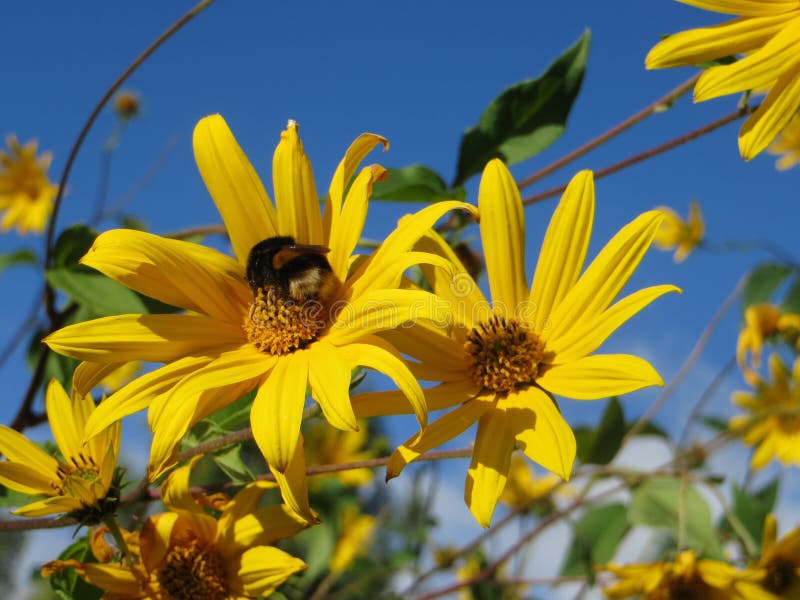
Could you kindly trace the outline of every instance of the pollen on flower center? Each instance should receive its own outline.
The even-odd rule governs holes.
[[[545,344],[534,332],[515,319],[507,319],[500,315],[494,315],[489,321],[476,326],[468,333],[465,349],[471,360],[471,378],[481,388],[506,393],[532,384],[540,372],[540,366],[545,356],[544,350]]]
[[[51,484],[58,492],[62,493],[69,488],[72,480],[80,480],[85,482],[91,484],[99,480],[99,469],[95,462],[92,458],[81,455],[77,460],[73,457],[71,465],[60,463],[57,469],[57,474],[59,481]]]
[[[298,303],[291,299],[284,299],[270,290],[259,289],[244,321],[244,329],[249,340],[259,351],[274,355],[284,355],[304,347],[314,341],[318,335],[328,324],[324,316],[324,305],[314,300]]]
[[[767,572],[763,582],[763,587],[776,594],[781,594],[790,588],[795,581],[796,577],[795,572],[795,566],[792,562],[785,560],[779,560],[773,562],[767,566]]]
[[[224,600],[229,597],[223,560],[213,548],[209,548],[195,539],[191,543],[175,546],[170,550],[165,560],[166,565],[158,572],[158,580],[161,587],[167,591],[169,600],[193,600],[201,598],[207,600]]]

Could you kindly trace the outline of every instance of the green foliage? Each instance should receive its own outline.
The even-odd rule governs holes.
[[[76,265],[89,249],[97,236],[97,232],[87,225],[79,224],[67,228],[60,234],[54,246],[53,255],[53,263],[55,267],[67,267]]]
[[[627,507],[622,504],[615,503],[601,506],[596,506],[588,508],[574,525],[573,532],[574,537],[561,572],[562,576],[585,575],[592,581],[594,577],[593,565],[605,563],[611,560],[622,538],[628,529]]]
[[[482,171],[487,162],[493,158],[500,158],[510,165],[523,161],[539,153],[555,141],[565,130],[567,117],[580,90],[587,63],[590,39],[590,34],[588,30],[538,78],[518,83],[505,90],[485,109],[477,125],[467,130],[462,138],[454,185],[460,185],[471,176]]]
[[[777,477],[756,491],[750,492],[742,489],[734,482],[733,487],[733,494],[732,513],[744,527],[755,545],[760,550],[762,540],[765,518],[774,508],[777,497],[780,479]],[[733,533],[733,529],[727,518],[723,517],[720,527],[724,531]]]
[[[0,253],[0,274],[8,268],[12,266],[30,264],[35,264],[38,259],[36,254],[34,251],[27,249],[24,249],[13,252],[5,253]]]
[[[785,295],[781,304],[781,311],[783,312],[800,313],[800,276],[796,275],[793,283],[789,287]]]
[[[73,569],[65,569],[53,575],[50,580],[53,589],[61,600],[98,600],[102,594],[101,590],[85,582],[77,575]],[[96,562],[89,546],[88,538],[84,537],[67,547],[59,556],[58,560],[68,560],[72,559],[82,563],[89,562]]]
[[[710,510],[705,500],[695,487],[681,478],[662,476],[648,479],[635,489],[629,513],[631,522],[637,525],[649,526],[664,529],[671,533],[675,540],[683,540],[683,546],[709,558],[722,559],[723,555],[718,536],[712,524]]]
[[[794,270],[780,263],[763,263],[751,271],[750,275],[742,293],[742,297],[743,307],[746,308],[752,305],[769,301],[777,289]]]
[[[464,201],[466,197],[466,191],[460,187],[449,189],[441,176],[430,168],[422,165],[411,165],[402,168],[390,169],[385,180],[375,183],[373,190],[372,199],[377,200],[416,202],[430,203],[442,200],[453,199]]]
[[[607,404],[598,428],[582,428],[576,431],[577,447],[577,455],[582,464],[607,464],[615,457],[621,446],[622,441],[629,428],[626,424],[622,407],[617,398],[611,398]]]

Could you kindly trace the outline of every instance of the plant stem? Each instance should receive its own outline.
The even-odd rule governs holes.
[[[132,568],[134,564],[132,556],[122,533],[122,532],[113,515],[111,515],[104,518],[103,521],[114,539],[118,549],[122,553],[123,561],[127,567]]]
[[[640,122],[649,116],[660,111],[664,106],[668,106],[693,87],[700,75],[698,73],[672,90],[662,97],[642,109],[615,126],[571,152],[529,176],[518,182],[518,187],[522,189],[536,182],[582,156]]]

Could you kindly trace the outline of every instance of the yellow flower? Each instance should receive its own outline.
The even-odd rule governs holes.
[[[64,460],[52,457],[17,431],[0,425],[0,453],[8,459],[0,463],[0,484],[29,495],[47,497],[13,511],[17,515],[33,517],[59,513],[67,513],[84,523],[96,523],[106,514],[114,509],[118,501],[119,489],[113,480],[117,461],[120,439],[120,424],[116,423],[102,429],[100,433],[89,440],[85,433],[86,423],[96,408],[90,395],[75,393],[70,398],[56,380],[52,380],[46,389],[46,410],[54,438]]]
[[[706,600],[752,600],[736,592],[735,583],[740,576],[739,572],[731,565],[717,561],[704,559],[698,560],[692,551],[682,551],[673,562],[661,562],[625,565],[610,564],[599,566],[598,570],[609,571],[621,580],[603,590],[606,596],[613,599],[621,599],[636,596],[646,600],[670,600],[682,598],[694,598]]]
[[[531,288],[526,283],[524,213],[519,191],[507,167],[495,159],[485,167],[479,190],[480,229],[492,299],[490,304],[444,241],[432,233],[422,239],[419,249],[443,253],[458,267],[455,276],[437,268],[430,276],[435,294],[450,301],[454,322],[448,333],[420,323],[415,327],[396,330],[386,335],[401,351],[423,362],[411,367],[420,379],[444,382],[425,391],[430,411],[461,404],[394,451],[387,468],[387,477],[396,476],[409,463],[427,451],[450,440],[479,422],[464,498],[478,522],[486,527],[506,482],[512,451],[517,444],[530,459],[567,480],[571,473],[577,444],[552,395],[585,400],[604,398],[663,383],[651,364],[636,356],[591,354],[621,325],[655,299],[678,288],[668,285],[645,288],[611,305],[650,246],[663,216],[658,210],[644,213],[621,230],[581,275],[590,237],[594,212],[594,187],[592,174],[584,170],[572,179],[547,229]],[[375,392],[354,397],[354,406],[361,417],[407,411],[393,392]]]
[[[771,154],[780,156],[775,165],[777,170],[782,171],[788,170],[800,162],[800,117],[795,116],[782,131],[775,141],[771,144],[767,150]]]
[[[51,211],[58,187],[49,180],[47,172],[52,160],[52,153],[45,153],[37,157],[37,142],[32,140],[22,146],[13,134],[7,137],[7,152],[0,151],[0,211],[4,212],[0,225],[3,232],[15,227],[21,235],[31,231],[39,233],[43,231]]]
[[[260,500],[267,486],[257,482],[246,487],[224,506],[218,520],[209,515],[189,491],[190,465],[175,470],[168,478],[162,488],[163,502],[170,511],[147,518],[137,543],[129,547],[136,559],[132,566],[113,562],[81,563],[74,560],[54,561],[42,566],[45,577],[67,568],[73,568],[85,581],[102,589],[118,600],[179,600],[183,599],[236,600],[261,597],[271,593],[292,575],[307,568],[304,562],[268,544],[295,534],[308,526],[283,505],[259,508]],[[94,538],[92,546],[98,559],[107,561],[111,554]],[[126,540],[136,539],[127,533]]]
[[[527,510],[535,501],[547,499],[556,487],[561,483],[561,479],[552,473],[540,476],[534,474],[528,463],[518,454],[513,453],[506,483],[499,500],[518,511]]]
[[[664,219],[654,239],[654,243],[660,250],[670,250],[675,249],[674,260],[679,263],[684,261],[694,248],[698,246],[703,239],[705,229],[699,204],[693,201],[690,205],[689,219],[685,222],[676,212],[667,207],[658,207],[665,214]]]
[[[416,318],[427,318],[438,309],[433,295],[419,290],[397,290],[404,270],[427,259],[445,265],[441,258],[408,251],[423,233],[450,209],[470,206],[454,201],[439,202],[406,219],[373,254],[351,269],[351,256],[360,238],[373,183],[384,176],[386,170],[376,165],[365,167],[347,188],[359,162],[384,138],[364,133],[349,148],[334,174],[322,215],[311,168],[298,135],[297,123],[290,121],[274,154],[273,173],[277,210],[221,115],[201,119],[194,131],[194,150],[199,170],[228,230],[236,259],[204,246],[129,229],[102,233],[81,261],[136,291],[187,310],[188,314],[137,314],[114,316],[69,326],[47,337],[44,342],[59,353],[97,363],[116,363],[137,360],[167,363],[162,367],[140,377],[102,403],[86,427],[90,435],[117,420],[149,406],[149,423],[153,433],[149,472],[153,479],[174,464],[181,437],[197,422],[256,388],[251,414],[252,434],[279,483],[286,503],[310,520],[316,519],[308,506],[301,428],[307,386],[330,424],[342,430],[359,429],[348,395],[352,369],[358,366],[376,369],[392,378],[408,399],[422,426],[428,417],[422,391],[396,350],[374,334]],[[304,249],[313,249],[315,264],[304,275],[325,274],[325,296],[311,296],[302,301],[286,297],[284,288],[266,282],[260,253],[250,265],[251,250],[262,242],[273,243],[278,236],[286,246],[272,258],[288,263]],[[270,266],[283,278],[282,265],[273,261]],[[289,291],[297,292],[292,281]]]
[[[750,305],[744,312],[745,327],[738,336],[736,354],[738,363],[744,372],[746,377],[753,375],[752,370],[760,368],[761,360],[761,353],[765,339],[780,335],[785,336],[789,342],[795,344],[800,342],[800,315],[793,313],[781,314],[780,310],[775,305],[768,303]]]
[[[330,573],[337,575],[346,571],[357,557],[364,555],[368,550],[376,525],[376,519],[370,515],[359,515],[356,509],[344,511],[342,516],[339,530],[340,536],[333,551],[330,562]]]
[[[795,0],[679,0],[684,3],[723,14],[738,15],[736,18],[715,26],[690,30],[671,35],[652,48],[646,59],[646,67],[650,69],[692,65],[732,55],[746,55],[742,59],[731,64],[712,66],[704,71],[695,86],[694,99],[698,102],[729,94],[754,90],[767,89],[768,93],[761,105],[744,123],[739,134],[739,149],[743,158],[748,161],[763,151],[787,125],[800,106],[800,64],[797,60],[797,46],[800,42],[800,4]]]
[[[768,359],[772,381],[768,383],[756,375],[752,377],[753,392],[734,392],[733,402],[748,411],[748,415],[739,415],[732,418],[729,425],[733,432],[743,432],[743,442],[748,445],[758,446],[751,459],[751,464],[754,469],[761,469],[773,459],[777,459],[785,466],[792,464],[800,466],[800,359],[796,359],[791,374],[779,355],[774,354]]]
[[[357,432],[346,432],[330,427],[327,423],[318,421],[313,423],[304,436],[306,457],[309,466],[343,464],[362,461],[374,458],[376,453],[372,450],[363,450],[368,441],[369,434],[366,422],[359,420]],[[326,479],[334,478],[346,486],[358,487],[370,483],[373,478],[373,470],[368,468],[361,468],[321,475],[315,475],[311,480],[312,487],[317,486]]]
[[[800,528],[794,529],[777,542],[777,521],[771,513],[765,520],[762,544],[762,554],[760,560],[745,571],[752,577],[736,586],[747,600],[776,600],[800,598]]]

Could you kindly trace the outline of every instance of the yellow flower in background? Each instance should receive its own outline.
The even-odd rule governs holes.
[[[653,385],[663,385],[660,376],[645,359],[625,354],[592,354],[615,330],[655,299],[678,288],[668,285],[643,288],[612,305],[650,246],[663,217],[659,211],[646,212],[624,227],[583,272],[592,227],[595,203],[593,175],[585,170],[572,179],[548,226],[531,288],[526,281],[524,212],[518,188],[505,164],[495,159],[484,169],[479,192],[480,232],[484,250],[492,302],[488,302],[444,240],[431,231],[418,246],[418,250],[440,253],[458,267],[455,275],[438,268],[425,271],[436,295],[449,300],[454,321],[448,332],[420,322],[414,327],[399,329],[385,334],[401,351],[422,362],[411,367],[419,379],[444,382],[425,391],[430,411],[459,405],[394,451],[387,468],[387,477],[397,476],[410,461],[457,436],[477,422],[478,429],[465,488],[465,500],[477,521],[487,527],[497,501],[505,487],[512,453],[517,444],[531,460],[564,479],[569,479],[577,449],[574,434],[562,415],[552,395],[587,400],[619,395]],[[407,411],[399,397],[390,391],[355,395],[354,408],[361,417]]]
[[[123,121],[127,121],[137,117],[141,111],[141,100],[138,94],[132,91],[124,90],[116,94],[113,100],[113,107],[118,117]]]
[[[332,554],[329,567],[331,573],[337,575],[346,571],[358,557],[367,553],[377,524],[376,520],[372,515],[359,514],[356,508],[346,510],[342,515],[339,529],[340,535]]]
[[[364,449],[369,440],[369,433],[367,424],[364,420],[358,422],[359,430],[352,432],[345,432],[332,427],[328,423],[316,421],[309,427],[304,436],[304,444],[307,462],[308,466],[343,464],[362,461],[374,458],[377,452]],[[361,468],[326,474],[315,475],[310,481],[311,487],[318,487],[324,480],[334,478],[346,486],[358,487],[370,483],[373,479],[373,470],[369,468]]]
[[[520,511],[530,508],[535,501],[548,499],[555,488],[561,484],[562,480],[556,475],[552,473],[540,476],[535,474],[533,469],[520,455],[515,453],[512,458],[505,486],[499,500],[514,509]]]
[[[359,429],[348,394],[352,370],[359,366],[378,370],[397,382],[422,426],[426,423],[427,412],[422,391],[396,350],[374,334],[416,318],[430,318],[441,308],[427,291],[398,289],[403,271],[426,259],[446,266],[441,258],[407,250],[449,209],[471,207],[455,200],[436,203],[405,219],[375,252],[351,270],[351,257],[362,233],[372,184],[386,173],[379,165],[366,166],[350,184],[357,166],[372,149],[387,141],[375,134],[363,134],[350,146],[332,178],[323,215],[311,168],[294,121],[290,121],[273,156],[273,176],[277,208],[273,205],[256,173],[220,115],[203,118],[194,129],[194,151],[199,170],[227,228],[236,258],[200,245],[130,230],[114,230],[101,234],[81,262],[149,297],[186,309],[187,314],[137,314],[112,316],[70,326],[48,336],[44,342],[59,353],[95,363],[115,363],[137,360],[167,363],[162,367],[138,378],[103,402],[87,425],[90,436],[113,422],[149,406],[148,420],[154,435],[150,459],[150,474],[153,479],[175,464],[179,442],[192,425],[256,388],[251,414],[253,436],[280,485],[284,500],[308,520],[317,519],[309,507],[300,429],[308,387],[330,425],[346,431]],[[289,273],[288,264],[302,264],[302,279]]]
[[[769,146],[767,150],[769,154],[780,156],[775,165],[777,170],[784,171],[789,169],[800,163],[800,117],[795,116],[783,130],[774,142]]]
[[[685,222],[675,211],[667,207],[658,207],[664,214],[664,219],[654,239],[654,243],[660,250],[670,250],[675,249],[674,260],[679,263],[684,261],[688,256],[703,240],[705,229],[699,204],[693,201],[690,205],[689,217]]]
[[[68,513],[81,522],[95,523],[115,508],[119,499],[119,490],[114,478],[119,449],[121,428],[119,423],[112,424],[90,439],[85,435],[86,423],[96,408],[90,395],[72,393],[72,397],[68,396],[58,381],[52,380],[46,389],[46,409],[52,432],[63,459],[54,458],[20,433],[10,428],[0,425],[0,452],[7,460],[0,462],[0,484],[29,495],[47,497],[13,511],[17,516],[36,517],[60,513]]]
[[[769,359],[771,382],[764,381],[757,374],[750,378],[754,388],[752,392],[734,392],[733,402],[749,412],[745,415],[738,415],[732,418],[729,424],[731,430],[735,433],[741,433],[745,444],[758,447],[751,458],[751,464],[754,469],[760,469],[767,465],[771,460],[776,459],[786,466],[793,464],[800,466],[800,359],[795,360],[791,373],[778,354],[772,354]]]
[[[746,308],[744,314],[745,326],[738,336],[736,353],[737,362],[744,373],[746,378],[753,375],[753,369],[758,369],[761,364],[761,353],[765,341],[776,336],[784,336],[788,342],[796,346],[800,341],[800,314],[790,313],[782,314],[778,307],[770,303],[761,303],[752,305]]]
[[[743,596],[749,600],[779,600],[800,598],[800,528],[793,529],[778,542],[777,537],[777,521],[771,513],[765,520],[762,544],[762,551],[760,560],[745,571],[753,578],[742,582],[737,587]]]
[[[52,154],[48,152],[37,157],[37,142],[32,140],[22,146],[13,134],[6,137],[7,151],[0,151],[0,210],[3,214],[0,225],[3,232],[15,227],[20,234],[31,232],[39,233],[43,231],[52,209],[58,186],[50,181],[47,173],[52,160]]]
[[[43,566],[43,575],[49,576],[64,569],[73,568],[85,581],[108,592],[109,596],[119,600],[168,600],[189,599],[238,600],[269,595],[290,577],[306,568],[304,561],[268,545],[297,533],[309,525],[299,519],[284,505],[259,507],[264,492],[269,486],[259,482],[247,486],[222,508],[218,519],[209,515],[192,495],[189,488],[190,465],[172,472],[162,487],[163,503],[171,511],[149,517],[143,527],[136,546],[129,548],[135,555],[133,566],[108,561],[112,553],[103,549],[103,545],[94,540],[92,546],[97,558],[106,562],[80,563],[74,560],[53,561]]]
[[[715,26],[690,30],[671,35],[652,48],[645,60],[648,69],[693,65],[733,55],[745,55],[742,59],[731,64],[712,66],[704,71],[695,86],[694,101],[698,102],[734,93],[766,89],[768,93],[759,107],[743,124],[739,133],[739,149],[744,160],[750,160],[767,147],[788,124],[800,106],[800,64],[797,60],[797,48],[800,43],[800,4],[795,0],[678,0],[684,3],[715,12],[737,17]]]
[[[620,580],[602,590],[608,598],[622,599],[634,596],[643,600],[669,600],[683,598],[710,600],[754,600],[736,592],[735,582],[742,576],[734,567],[726,563],[704,559],[698,560],[693,551],[683,551],[676,557],[674,562],[660,562],[624,565],[610,564],[598,566],[597,570],[611,572]]]

